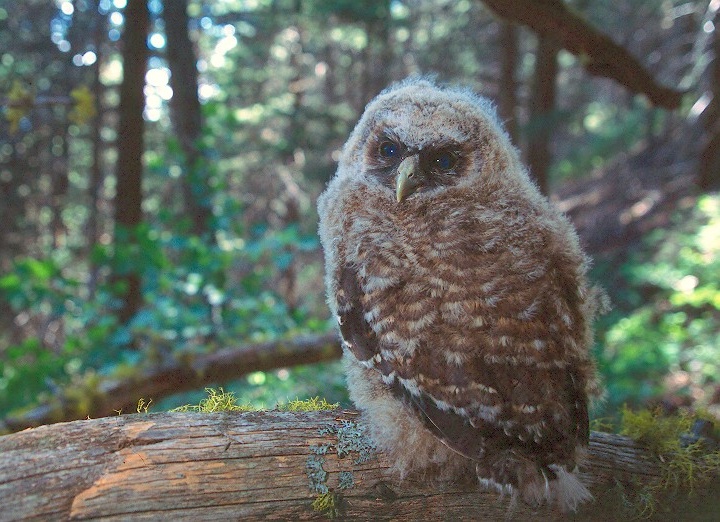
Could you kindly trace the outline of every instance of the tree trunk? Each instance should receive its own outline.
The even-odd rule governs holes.
[[[362,61],[364,71],[363,76],[360,113],[368,102],[387,86],[390,81],[392,58],[392,46],[390,40],[390,25],[392,21],[390,14],[390,0],[377,0],[376,2],[364,4],[367,11],[367,17],[364,21],[364,29],[367,36],[367,44],[363,50]]]
[[[713,54],[713,61],[710,67],[710,83],[712,91],[712,100],[706,110],[706,116],[701,119],[705,127],[706,142],[700,157],[700,168],[698,184],[702,191],[720,190],[720,26],[720,9],[716,9],[713,22],[714,26],[712,46]]]
[[[504,22],[501,24],[499,41],[500,49],[500,82],[498,88],[498,112],[513,143],[518,146],[517,98],[517,82],[515,73],[518,59],[518,28],[513,22]]]
[[[102,155],[104,150],[102,137],[104,85],[101,80],[101,65],[103,61],[103,44],[106,37],[106,15],[100,12],[100,0],[94,0],[93,11],[93,41],[96,60],[92,67],[93,75],[93,82],[92,91],[95,97],[97,112],[91,122],[92,164],[90,168],[88,220],[86,224],[87,236],[87,247],[90,254],[86,256],[90,261],[88,286],[90,295],[94,296],[97,285],[99,273],[99,267],[93,259],[92,250],[98,243],[102,227],[100,203],[104,179]]]
[[[553,131],[552,118],[555,105],[556,92],[557,58],[559,47],[556,41],[551,37],[538,37],[538,42],[536,54],[534,82],[530,110],[527,151],[529,169],[543,194],[549,194],[549,182],[548,175],[552,160],[551,155],[550,144]]]
[[[185,162],[182,189],[186,213],[191,219],[193,233],[200,236],[209,236],[211,231],[212,208],[211,193],[208,183],[208,167],[202,156],[200,145],[202,126],[202,117],[198,91],[197,54],[188,33],[189,18],[187,14],[187,0],[165,0],[164,5],[165,31],[167,39],[167,59],[171,74],[170,84],[174,92],[170,104],[173,127],[183,153]]]
[[[148,50],[146,42],[149,24],[149,12],[146,0],[129,0],[125,9],[125,25],[122,54],[123,64],[123,79],[120,88],[119,117],[117,144],[118,157],[116,171],[115,222],[115,256],[121,251],[130,258],[117,263],[125,266],[115,272],[115,280],[123,283],[124,287],[121,294],[122,304],[118,317],[122,323],[126,323],[137,311],[141,304],[141,278],[138,266],[141,262],[141,255],[138,249],[137,228],[142,219],[142,192],[141,188],[143,169],[142,159],[144,148],[144,87]]]
[[[65,206],[67,193],[69,186],[68,170],[69,164],[69,151],[67,126],[60,130],[55,136],[62,143],[61,147],[62,153],[57,155],[53,154],[51,161],[51,192],[49,205],[52,210],[52,220],[51,224],[52,234],[52,248],[56,250],[64,247],[66,242],[67,230],[62,218],[62,212]]]
[[[355,411],[330,410],[313,412],[185,413],[128,415],[45,426],[0,438],[0,502],[3,520],[45,520],[91,519],[114,520],[278,520],[323,519],[333,515],[346,519],[403,520],[546,520],[571,519],[544,507],[533,510],[520,502],[513,508],[496,494],[481,491],[472,479],[466,484],[429,483],[411,479],[400,482],[385,455],[374,451]],[[597,502],[584,506],[574,520],[622,520],[632,514],[624,512],[637,489],[660,478],[660,461],[627,437],[594,432],[591,436],[589,461],[581,476],[593,492]],[[720,484],[714,483],[696,489],[691,499],[679,493],[672,502],[663,491],[655,512],[660,519],[687,520],[712,519],[716,514]],[[319,512],[321,500],[331,501]]]

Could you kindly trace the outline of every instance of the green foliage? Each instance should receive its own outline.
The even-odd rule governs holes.
[[[342,17],[344,21],[353,22],[377,22],[385,17],[389,16],[390,1],[386,0],[374,0],[362,2],[358,2],[353,0],[341,0],[332,2],[318,1],[310,3],[310,15],[327,16],[334,14]]]
[[[620,269],[625,281],[612,288],[615,311],[600,322],[599,345],[603,347],[599,355],[600,367],[605,378],[608,391],[608,410],[615,410],[626,401],[637,405],[666,391],[669,384],[676,383],[672,393],[687,394],[708,388],[720,382],[720,327],[720,287],[717,276],[720,270],[720,198],[717,194],[700,197],[693,208],[677,215],[673,227],[657,231],[649,237],[644,248],[634,254]]]
[[[0,290],[9,304],[15,308],[22,308],[41,301],[49,300],[48,305],[51,309],[56,309],[61,306],[63,294],[54,292],[55,283],[52,279],[60,274],[60,269],[52,258],[41,260],[30,258],[21,258],[14,262],[12,272],[0,277]]]
[[[32,106],[34,96],[19,80],[15,80],[7,96],[7,100],[8,106],[5,110],[5,117],[9,123],[9,134],[15,134],[19,129],[20,122],[26,115]]]
[[[255,372],[249,375],[244,379],[233,384],[233,388],[239,395],[249,402],[259,407],[282,405],[288,402],[288,397],[309,397],[320,396],[325,398],[330,404],[339,403],[349,406],[349,400],[341,365],[339,361],[264,372]]]
[[[273,275],[271,258],[283,263],[285,239],[277,239],[281,234],[272,233],[251,242],[240,239],[229,240],[226,236],[219,245],[210,245],[196,237],[176,234],[162,234],[155,240],[161,247],[162,254],[158,262],[149,266],[145,273],[145,291],[147,306],[133,319],[131,326],[136,336],[151,344],[172,343],[176,350],[207,350],[246,338],[265,339],[281,335],[299,326],[295,319],[302,319],[302,311],[293,319],[283,301],[267,289],[267,280]],[[234,278],[230,275],[241,274],[241,278]]]
[[[57,388],[79,380],[81,376],[91,368],[98,368],[115,360],[123,339],[114,317],[103,313],[113,300],[106,291],[98,291],[94,300],[88,300],[79,281],[68,275],[53,258],[44,259],[20,258],[14,262],[12,271],[0,278],[0,298],[8,303],[12,310],[29,321],[34,318],[55,326],[59,330],[42,336],[30,336],[17,343],[6,345],[0,352],[0,413],[27,405],[31,405],[55,392]],[[52,338],[58,338],[54,346],[48,346]]]
[[[629,109],[620,107],[614,103],[593,102],[589,104],[584,112],[563,112],[557,111],[551,114],[553,121],[529,122],[528,132],[539,132],[550,123],[556,128],[558,122],[564,123],[571,134],[575,136],[585,136],[581,146],[570,145],[561,158],[553,167],[551,173],[552,179],[559,181],[575,177],[580,173],[603,167],[620,153],[625,152],[646,137],[647,129],[648,108],[636,103]]]
[[[144,306],[127,325],[118,324],[112,311],[117,307],[116,284],[111,281],[100,285],[91,299],[86,293],[85,286],[67,274],[72,271],[51,257],[45,259],[21,258],[15,261],[12,271],[0,278],[0,295],[16,313],[62,322],[63,332],[55,347],[49,347],[44,340],[33,336],[6,348],[0,361],[0,413],[31,405],[87,372],[115,373],[127,365],[158,364],[168,357],[217,349],[237,344],[241,339],[264,340],[301,332],[326,330],[326,322],[313,317],[308,309],[299,307],[291,311],[270,286],[277,273],[294,261],[294,256],[317,247],[316,238],[302,234],[295,225],[278,231],[259,229],[248,239],[225,232],[215,245],[167,227],[156,228],[144,224],[133,230],[120,230],[116,248],[97,246],[92,259],[97,265],[115,273],[140,272],[143,282]],[[288,395],[296,393],[287,385]]]

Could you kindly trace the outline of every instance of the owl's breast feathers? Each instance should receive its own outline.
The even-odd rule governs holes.
[[[367,202],[368,195],[359,190],[344,203],[343,246],[336,275],[336,306],[344,345],[364,367],[373,368],[397,397],[407,403],[439,439],[456,452],[476,461],[495,451],[513,450],[519,457],[535,461],[551,475],[550,465],[574,466],[575,447],[588,444],[587,382],[594,370],[587,354],[588,326],[584,311],[585,290],[583,254],[558,239],[554,215],[544,216],[528,202],[490,197],[481,201],[457,191],[458,201],[446,200],[447,208],[423,209],[423,202],[409,200],[402,213]],[[427,215],[436,216],[434,222],[423,218]]]

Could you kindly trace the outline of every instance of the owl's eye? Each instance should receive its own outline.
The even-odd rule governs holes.
[[[434,167],[439,170],[443,171],[447,171],[452,169],[456,164],[458,159],[457,154],[450,151],[441,151],[433,157],[431,162]]]
[[[393,158],[397,156],[399,152],[399,147],[394,143],[390,141],[383,141],[379,146],[378,150],[380,155],[384,158]]]

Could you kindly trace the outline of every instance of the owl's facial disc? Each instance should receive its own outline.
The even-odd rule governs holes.
[[[366,153],[368,172],[378,181],[395,192],[396,202],[401,203],[414,194],[427,192],[437,188],[455,185],[463,175],[467,167],[467,152],[461,144],[448,140],[438,140],[430,144],[407,145],[392,132],[377,132],[378,137],[370,143]]]

